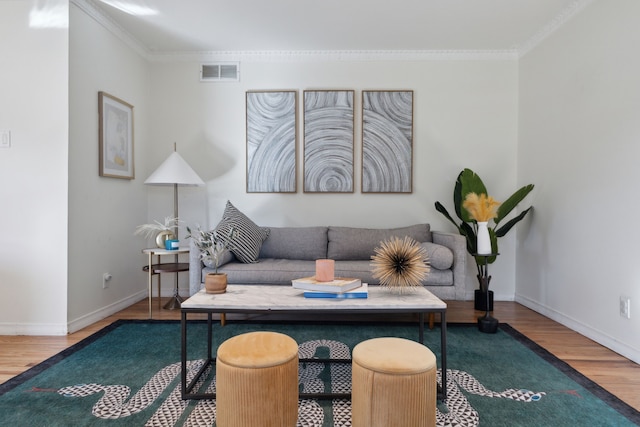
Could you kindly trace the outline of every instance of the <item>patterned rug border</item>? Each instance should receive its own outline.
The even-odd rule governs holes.
[[[525,336],[507,323],[500,323],[499,328],[571,379],[583,387],[629,420],[640,425],[640,412],[576,370],[568,364]],[[180,320],[126,319],[119,319],[80,341],[0,385],[0,396],[12,390],[21,384],[55,365],[71,355],[99,339],[124,324],[179,324]],[[446,328],[471,327],[477,326],[472,323],[448,323]],[[260,323],[292,323],[284,321],[260,321]],[[319,322],[324,324],[329,323],[349,324],[348,320],[340,322]],[[411,322],[398,322],[398,324],[406,324]],[[204,322],[202,319],[194,322]],[[249,320],[242,323],[251,323]]]

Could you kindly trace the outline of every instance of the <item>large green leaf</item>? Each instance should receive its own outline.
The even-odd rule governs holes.
[[[461,235],[465,236],[467,243],[467,249],[470,254],[476,252],[477,239],[475,230],[469,223],[463,222],[458,227]]]
[[[464,236],[464,232],[460,227],[457,222],[453,219],[445,207],[440,202],[436,202],[436,210],[442,214],[446,218],[454,225],[456,226],[460,235]]]
[[[502,237],[508,233],[512,227],[525,217],[532,207],[529,207],[518,215],[510,220],[498,229],[495,232],[496,236],[498,237]]]
[[[435,207],[437,211],[444,215],[452,224],[458,228],[459,228],[457,223],[456,222],[450,215],[447,210],[440,202],[436,201],[435,203]]]
[[[466,168],[459,175],[456,184],[456,194],[454,194],[454,202],[456,206],[456,211],[460,219],[466,222],[472,222],[473,220],[466,209],[462,205],[468,193],[484,194],[488,194],[485,186],[479,175],[478,175],[470,169]]]
[[[529,193],[533,190],[534,186],[532,183],[521,188],[506,200],[498,207],[497,216],[494,220],[494,222],[497,226],[499,222],[505,218]]]

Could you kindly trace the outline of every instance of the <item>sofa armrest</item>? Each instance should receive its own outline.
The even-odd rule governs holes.
[[[189,250],[190,248],[189,257],[189,296],[193,295],[199,291],[202,287],[202,270],[204,265],[201,260],[200,255],[200,251],[198,247],[194,243],[193,239],[189,239]]]
[[[454,258],[453,265],[453,271],[455,295],[455,300],[464,300],[466,296],[466,273],[467,269],[466,265],[467,261],[467,255],[466,238],[462,235],[437,231],[432,231],[432,237],[433,243],[439,244],[447,247],[452,250]]]

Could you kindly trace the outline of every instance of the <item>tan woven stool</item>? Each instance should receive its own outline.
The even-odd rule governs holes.
[[[232,337],[220,345],[217,352],[216,369],[216,425],[220,427],[245,427],[249,426],[292,427],[296,426],[298,415],[298,346],[296,341],[284,334],[272,332],[251,332]]]
[[[436,357],[427,347],[416,342],[400,338],[385,337],[367,340],[359,344],[352,351],[352,427],[433,427],[436,422]]]

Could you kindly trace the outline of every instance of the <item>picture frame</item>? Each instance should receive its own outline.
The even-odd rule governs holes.
[[[130,104],[101,90],[98,94],[99,128],[99,176],[133,180],[135,176],[134,147],[134,107]]]
[[[362,193],[412,193],[413,159],[413,90],[367,90],[362,92],[362,172],[361,189]]]
[[[303,187],[305,193],[352,193],[354,189],[354,104],[355,92],[351,90],[304,90],[304,113],[304,182]]]
[[[246,131],[247,135],[246,148],[247,152],[246,161],[247,176],[246,189],[247,193],[297,193],[297,90],[282,90],[254,91],[246,91]]]

